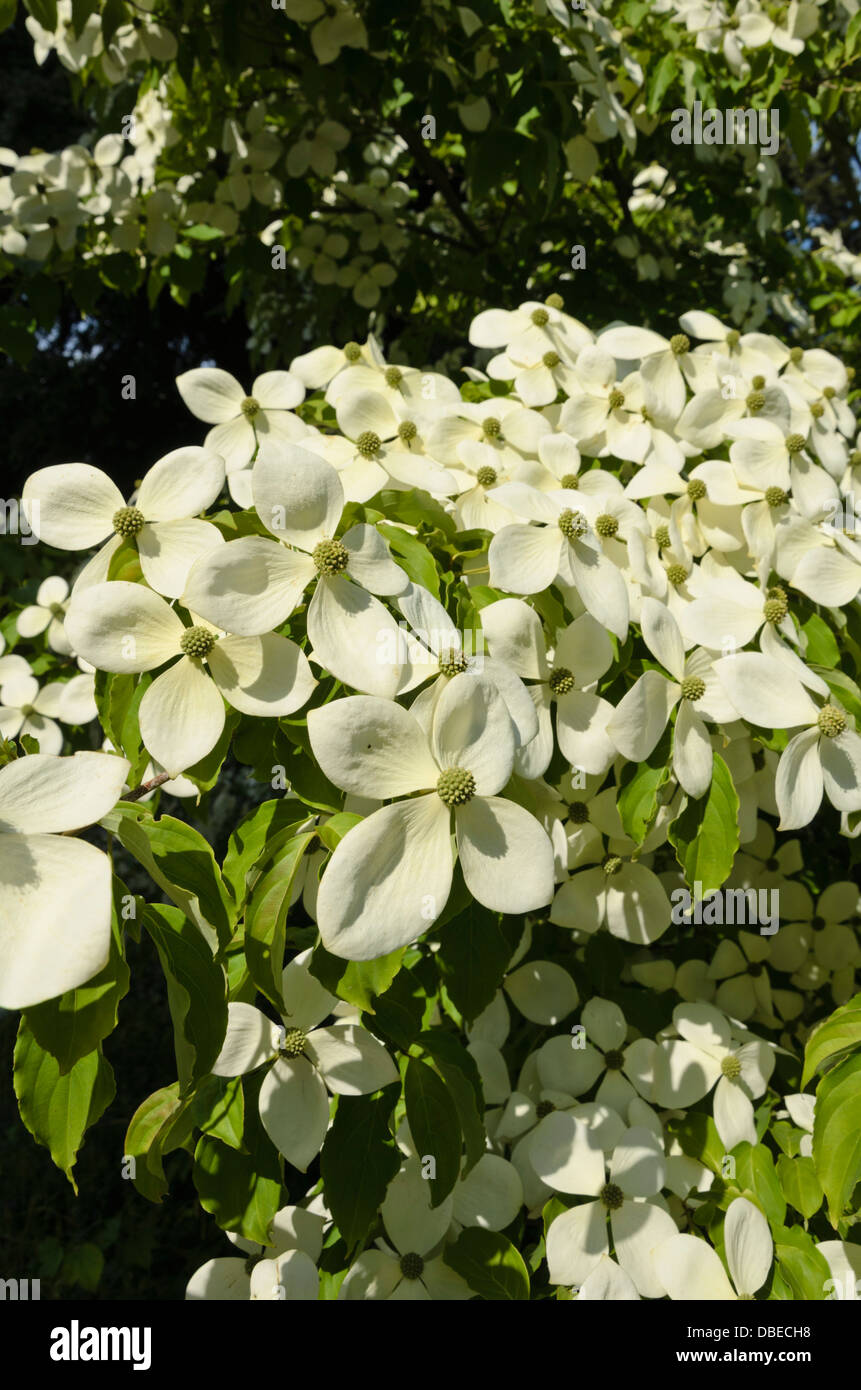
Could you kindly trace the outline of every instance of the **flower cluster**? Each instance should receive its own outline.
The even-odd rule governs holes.
[[[213,1259],[191,1278],[188,1297],[319,1298],[322,1243],[334,1225],[351,1249],[327,1298],[470,1298],[474,1234],[524,1230],[537,1286],[594,1298],[746,1298],[796,1286],[781,1253],[786,1202],[778,1213],[761,1165],[775,1163],[762,1138],[779,1099],[790,1119],[774,1123],[779,1165],[809,1165],[785,1195],[805,1221],[835,1194],[811,1147],[813,1096],[799,1087],[799,1055],[828,1006],[851,998],[858,964],[858,890],[849,879],[821,880],[794,834],[821,817],[849,843],[861,827],[861,693],[832,633],[855,619],[861,576],[855,505],[861,465],[848,369],[825,350],[793,348],[693,309],[668,334],[620,323],[595,333],[550,298],[478,314],[468,335],[479,355],[460,389],[445,374],[388,362],[376,340],[318,347],[245,386],[214,366],[184,372],[177,388],[207,437],[154,463],[128,499],[101,470],[78,462],[40,468],[26,482],[21,506],[36,537],[62,553],[97,549],[70,587],[52,578],[18,617],[18,632],[45,630],[97,670],[99,709],[116,758],[100,754],[116,798],[133,759],[206,791],[230,750],[288,795],[265,805],[265,833],[238,837],[212,917],[229,905],[249,974],[224,968],[224,1037],[205,1074],[221,1099],[239,1093],[264,1142],[300,1175],[338,1145],[354,1104],[389,1093],[400,1158],[352,1246],[336,1181],[316,1178],[238,1258]],[[95,946],[71,965],[63,954],[40,990],[32,967],[45,941],[27,936],[14,916],[6,1003],[24,1007],[88,979],[105,958]],[[428,1135],[416,1087],[442,1087],[465,1138]],[[847,1246],[798,1231],[810,1280],[843,1271]],[[14,672],[0,694],[39,738],[37,696]],[[23,867],[41,860],[13,798],[7,822]],[[159,882],[193,921],[216,934],[200,905],[159,866]],[[149,810],[122,843],[153,871],[141,840],[160,831]],[[0,773],[17,795],[26,758]],[[109,715],[122,687],[129,712],[120,727]]]

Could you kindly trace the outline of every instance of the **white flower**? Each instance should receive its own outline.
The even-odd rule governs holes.
[[[525,809],[497,795],[508,781],[513,768],[515,745],[509,712],[496,687],[485,678],[457,674],[440,694],[430,734],[402,707],[373,697],[355,697],[331,703],[308,713],[312,751],[327,776],[346,791],[385,798],[408,797],[373,813],[342,838],[323,877],[318,898],[318,923],[326,948],[349,959],[372,959],[414,941],[441,914],[450,893],[453,867],[450,821],[454,811],[457,848],[466,885],[477,900],[495,911],[524,912],[549,903],[553,890],[553,848],[543,828]]]
[[[17,615],[16,626],[20,637],[31,638],[47,631],[47,640],[51,649],[62,655],[70,654],[71,648],[64,631],[63,618],[67,605],[69,586],[66,580],[59,576],[52,576],[41,583],[37,592],[35,605],[28,605]]]
[[[541,1178],[555,1190],[594,1198],[557,1216],[547,1231],[547,1258],[550,1283],[580,1286],[609,1252],[608,1219],[617,1260],[642,1297],[661,1297],[665,1291],[654,1265],[654,1250],[677,1232],[674,1220],[656,1200],[665,1180],[665,1158],[662,1143],[651,1130],[641,1126],[625,1129],[614,1148],[606,1175],[604,1153],[596,1145],[587,1125],[573,1112],[560,1112],[548,1117],[529,1149],[529,1158]]]
[[[117,581],[90,587],[75,595],[66,618],[67,630],[76,648],[100,670],[122,673],[150,672],[179,657],[148,685],[137,712],[144,746],[173,777],[210,753],[222,733],[225,720],[224,699],[245,714],[272,718],[291,713],[307,702],[315,683],[303,651],[289,639],[272,633],[260,637],[219,634],[216,629],[196,623],[187,628],[163,598],[141,585]]]
[[[0,769],[0,885],[4,907],[0,919],[0,951],[4,964],[0,980],[0,1008],[23,1010],[83,985],[107,964],[111,935],[111,863],[104,853],[86,842],[68,838],[68,833],[94,823],[115,806],[130,766],[125,758],[85,751],[65,759],[42,753],[16,759]]]
[[[323,1146],[329,1123],[329,1091],[337,1095],[364,1095],[398,1080],[398,1073],[385,1046],[358,1024],[338,1022],[321,1028],[321,1021],[333,1012],[338,1002],[310,973],[308,966],[310,949],[294,957],[282,972],[281,989],[285,1009],[279,1026],[251,1004],[229,1003],[227,1034],[213,1069],[213,1075],[231,1077],[245,1074],[270,1063],[259,1092],[260,1119],[273,1143],[292,1165],[304,1172]]]
[[[733,1200],[728,1207],[724,1229],[726,1257],[733,1283],[728,1279],[721,1261],[715,1250],[703,1239],[685,1234],[675,1234],[657,1249],[654,1258],[656,1273],[672,1300],[723,1301],[753,1298],[767,1278],[773,1260],[773,1243],[767,1219],[748,1199],[740,1197]]]
[[[318,1301],[319,1283],[316,1266],[322,1250],[325,1221],[322,1216],[298,1206],[284,1206],[273,1219],[269,1231],[269,1244],[263,1246],[227,1231],[227,1238],[246,1254],[242,1257],[216,1257],[205,1262],[189,1279],[185,1293],[185,1300],[237,1300],[280,1299],[291,1301]],[[256,1261],[249,1271],[249,1256]]]
[[[296,441],[308,432],[307,427],[293,412],[305,397],[305,386],[299,377],[290,372],[270,371],[255,378],[248,396],[234,376],[222,369],[203,367],[182,373],[175,382],[186,405],[195,417],[215,427],[206,435],[205,446],[225,459],[228,476],[249,467],[259,440],[267,439],[286,442]]]
[[[125,539],[134,539],[144,576],[152,588],[172,599],[181,595],[187,573],[196,558],[224,542],[218,527],[195,518],[217,498],[224,484],[224,459],[207,449],[192,447],[174,450],[157,461],[143,478],[133,504],[128,505],[112,480],[104,472],[83,462],[52,466],[29,475],[21,499],[34,532],[42,542],[67,551],[102,546],[77,578],[75,592],[107,579],[111,558]]]
[[[183,598],[184,605],[218,627],[247,636],[263,634],[280,625],[293,611],[308,583],[319,577],[308,607],[307,631],[314,648],[314,659],[347,686],[386,697],[395,695],[404,676],[399,662],[383,663],[378,658],[383,634],[399,634],[393,618],[373,594],[394,595],[403,591],[409,581],[405,572],[393,561],[383,536],[371,525],[357,524],[335,539],[346,498],[337,472],[322,459],[295,445],[263,445],[253,467],[252,482],[256,510],[264,524],[280,541],[257,536],[245,536],[202,558],[190,571]]]
[[[474,1297],[471,1287],[442,1260],[442,1245],[452,1221],[454,1198],[451,1194],[434,1209],[430,1204],[430,1184],[422,1178],[418,1159],[410,1159],[389,1185],[381,1210],[382,1221],[392,1246],[378,1240],[377,1248],[364,1251],[350,1268],[339,1292],[339,1300],[441,1301],[466,1300]]]
[[[706,1002],[677,1005],[672,1020],[680,1037],[661,1040],[654,1056],[654,1099],[658,1105],[670,1108],[687,1108],[701,1099],[716,1085],[713,1105],[715,1125],[728,1153],[742,1140],[757,1143],[752,1101],[764,1095],[775,1061],[773,1049],[764,1041],[749,1041],[740,1046],[734,1043],[729,1022],[721,1012]]]

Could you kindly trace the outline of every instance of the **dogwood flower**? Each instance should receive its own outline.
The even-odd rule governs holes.
[[[216,500],[224,484],[224,459],[207,449],[192,447],[174,450],[157,461],[143,478],[133,504],[126,504],[118,488],[104,472],[87,464],[77,463],[51,466],[29,475],[21,499],[33,530],[42,542],[64,550],[78,550],[102,546],[75,581],[76,592],[107,579],[111,558],[125,540],[134,540],[144,576],[152,588],[172,599],[181,595],[186,576],[196,558],[224,542],[218,527],[195,518]]]
[[[108,960],[111,936],[111,863],[104,853],[88,842],[67,838],[69,833],[93,824],[114,807],[130,767],[126,758],[84,751],[66,759],[42,753],[16,759],[0,769],[0,879],[3,901],[0,936],[3,970],[0,979],[0,1008],[26,1009],[83,985],[103,968]]]
[[[747,1198],[737,1197],[728,1206],[724,1228],[726,1259],[732,1279],[730,1283],[718,1254],[706,1241],[686,1234],[677,1233],[657,1249],[654,1256],[656,1274],[672,1300],[726,1301],[741,1299],[750,1301],[766,1281],[773,1259],[773,1243],[767,1219]]]
[[[308,724],[313,752],[327,776],[345,791],[382,797],[408,797],[374,812],[342,838],[322,878],[318,900],[318,924],[326,948],[348,959],[371,959],[414,941],[440,915],[448,899],[453,872],[450,821],[454,812],[457,850],[466,883],[473,896],[487,907],[508,912],[528,911],[548,903],[553,893],[553,848],[547,833],[527,810],[499,796],[513,769],[515,746],[509,711],[495,686],[484,677],[458,674],[439,696],[430,733],[405,709],[375,697],[350,697],[309,712]]]
[[[71,649],[63,627],[63,617],[66,611],[69,588],[67,581],[59,576],[51,576],[40,584],[36,597],[36,603],[25,607],[18,615],[16,625],[19,637],[30,638],[40,635],[47,630],[47,641],[52,650],[62,655],[70,655]]]
[[[299,377],[288,371],[269,371],[255,378],[248,396],[232,374],[217,368],[201,367],[183,373],[175,381],[184,402],[195,417],[214,426],[206,436],[205,447],[224,458],[228,475],[247,468],[251,462],[258,441],[265,439],[292,442],[305,435],[307,428],[293,412],[305,397],[305,385]]]
[[[258,637],[229,635],[199,621],[187,627],[162,597],[141,585],[118,581],[91,586],[74,597],[65,621],[73,644],[100,670],[122,673],[150,672],[173,662],[148,685],[138,709],[142,743],[173,777],[196,763],[211,751],[222,733],[225,720],[224,699],[245,714],[272,718],[294,712],[308,701],[315,682],[303,651],[291,640],[273,633]]]
[[[282,971],[281,992],[285,1007],[280,1026],[251,1004],[229,1003],[227,1032],[212,1074],[230,1077],[246,1074],[270,1063],[259,1094],[260,1119],[273,1143],[292,1165],[304,1172],[323,1146],[329,1123],[329,1095],[365,1095],[398,1080],[398,1074],[386,1047],[359,1024],[339,1022],[326,1026],[319,1026],[339,1002],[310,973],[308,966],[310,949],[294,957]]]
[[[661,1297],[665,1290],[654,1264],[654,1250],[677,1232],[674,1220],[655,1199],[664,1185],[665,1163],[663,1145],[648,1128],[637,1126],[626,1129],[615,1146],[606,1172],[604,1153],[590,1142],[590,1133],[575,1112],[561,1112],[547,1118],[540,1137],[530,1145],[530,1160],[543,1180],[555,1190],[593,1198],[557,1216],[547,1231],[547,1264],[551,1283],[578,1286],[583,1284],[609,1250],[608,1217],[617,1260],[642,1297]]]
[[[395,595],[406,589],[408,576],[392,559],[383,536],[372,525],[355,524],[339,539],[335,536],[346,501],[338,473],[323,460],[296,445],[262,446],[251,476],[257,514],[278,541],[258,536],[243,537],[202,558],[189,572],[182,603],[209,622],[244,636],[264,635],[291,615],[307,585],[317,576],[318,581],[308,607],[307,631],[314,648],[314,658],[338,679],[353,688],[391,697],[400,687],[404,668],[398,663],[382,663],[377,659],[382,633],[399,634],[393,618],[372,594]]]

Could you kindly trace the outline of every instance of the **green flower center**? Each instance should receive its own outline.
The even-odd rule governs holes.
[[[670,539],[669,528],[665,525],[660,525],[655,532],[655,540],[660,548],[668,548],[670,545]]]
[[[554,351],[549,351],[542,356],[542,363],[546,368],[551,369],[558,367],[560,362],[559,355]]]
[[[790,351],[790,360],[793,364],[798,365],[802,361],[804,353],[801,347],[795,346]]]
[[[564,475],[561,480],[561,485],[563,489],[570,489],[574,490],[579,489],[579,479],[577,475],[572,473]]]
[[[417,436],[417,425],[412,421],[406,420],[401,422],[398,428],[398,436],[403,443],[411,443]]]
[[[740,331],[733,329],[728,332],[726,336],[726,344],[731,349],[737,346],[740,340]]]
[[[847,726],[846,718],[842,711],[828,702],[819,712],[817,719],[818,726],[822,734],[829,738],[834,738],[844,732]]]
[[[380,451],[381,447],[381,441],[379,436],[373,431],[365,431],[357,438],[356,445],[359,453],[366,459],[370,459]]]
[[[614,876],[620,872],[623,866],[623,862],[621,858],[617,856],[611,856],[604,862],[603,869],[604,873],[608,877]]]
[[[332,539],[319,542],[312,553],[312,558],[319,574],[330,575],[337,575],[345,570],[349,561],[349,553],[341,541]]]
[[[447,677],[453,677],[467,670],[468,660],[464,653],[459,651],[452,651],[439,655],[438,666],[440,673]]]
[[[355,363],[359,361],[362,354],[360,345],[354,341],[349,341],[344,348],[344,353],[346,358],[349,363]]]
[[[402,381],[403,375],[401,369],[396,366],[390,366],[385,369],[384,379],[387,386],[393,389],[398,387]]]
[[[254,419],[259,413],[261,409],[259,402],[253,397],[245,397],[240,404],[240,411],[249,421]]]
[[[595,529],[598,535],[604,538],[613,538],[617,534],[619,527],[619,523],[617,518],[609,514],[602,514],[597,519],[595,523]]]
[[[762,391],[765,386],[765,376],[758,374],[752,378],[752,387],[754,391]]]
[[[751,962],[747,968],[747,974],[752,977],[758,977],[763,974],[764,967],[762,962]]]
[[[555,1112],[556,1108],[555,1104],[549,1100],[541,1100],[536,1107],[536,1116],[538,1120],[542,1119],[551,1113]]]
[[[706,689],[705,681],[701,677],[695,676],[687,676],[682,679],[681,686],[682,698],[691,702],[695,702],[701,699],[705,693]]]
[[[28,718],[34,714],[35,712],[34,706],[30,704],[26,704],[19,707],[20,713]]]
[[[624,405],[625,399],[624,393],[617,388],[613,388],[608,395],[608,403],[611,409],[619,409]]]
[[[531,320],[534,325],[540,327],[544,327],[549,321],[550,316],[546,309],[539,308],[532,311]]]
[[[684,566],[677,563],[669,566],[666,572],[670,583],[677,587],[684,583],[687,578],[687,572]]]
[[[604,1054],[605,1067],[609,1070],[618,1071],[622,1070],[624,1063],[624,1055],[622,1051],[617,1049],[611,1049]]]
[[[827,924],[826,919],[818,915],[813,918],[811,925],[814,931],[823,931]]]
[[[190,657],[199,658],[207,657],[215,646],[218,639],[216,634],[201,626],[194,625],[186,629],[180,641],[181,652]]]
[[[801,452],[805,446],[805,437],[799,433],[792,433],[785,440],[787,452],[791,455]]]
[[[497,481],[497,473],[495,469],[487,465],[483,465],[478,470],[476,476],[478,484],[486,488],[495,485]]]
[[[550,308],[561,310],[564,305],[564,301],[561,295],[557,293],[551,293],[545,300],[545,304]]]
[[[705,497],[707,491],[705,483],[700,479],[691,479],[687,485],[687,496],[693,501],[698,501]]]
[[[576,684],[574,676],[569,669],[560,667],[551,670],[547,681],[552,692],[558,695],[566,694],[573,690]]]
[[[781,622],[787,615],[789,606],[787,595],[781,587],[776,586],[767,590],[766,601],[764,605],[764,615],[767,622],[775,624]]]
[[[830,400],[834,398],[836,394],[836,389],[830,386],[826,386],[823,390],[823,395],[826,400]]]
[[[302,1054],[306,1043],[306,1035],[304,1031],[298,1028],[293,1028],[286,1031],[278,1049],[280,1055],[291,1058],[297,1058]]]
[[[599,1199],[608,1211],[615,1211],[620,1209],[624,1203],[624,1194],[621,1188],[617,1184],[611,1183],[606,1183],[599,1192]]]
[[[113,516],[112,521],[114,532],[124,538],[129,538],[138,534],[143,528],[145,524],[144,514],[136,507],[128,506],[117,510]]]
[[[469,802],[475,794],[476,789],[475,780],[471,772],[459,767],[451,767],[442,772],[438,780],[436,791],[443,803],[450,809]]]
[[[850,466],[855,467],[861,466],[861,450],[856,449],[850,454],[849,461]]]
[[[782,488],[772,485],[767,488],[764,495],[767,505],[771,508],[775,508],[786,503],[789,499],[789,494]]]
[[[763,748],[757,748],[753,750],[752,757],[754,767],[756,771],[761,771],[765,765],[765,754]],[[769,860],[766,864],[766,868],[776,869],[778,866],[776,860]]]
[[[423,1257],[414,1252],[408,1252],[401,1257],[400,1262],[400,1270],[404,1278],[411,1281],[418,1280],[423,1273],[425,1265]]]
[[[578,801],[571,804],[569,810],[570,819],[577,825],[581,825],[587,823],[589,818],[589,812],[587,802]]]
[[[558,525],[561,532],[571,543],[588,531],[588,522],[581,512],[565,508],[558,518]]]
[[[690,349],[690,340],[687,335],[681,333],[673,335],[670,341],[670,346],[674,355],[678,356],[687,353]]]
[[[498,438],[501,433],[501,424],[498,418],[494,417],[486,417],[482,423],[482,430],[484,435],[489,438]]]
[[[819,419],[825,414],[825,406],[820,402],[815,402],[811,404],[810,409],[811,414],[814,419]]]
[[[760,411],[763,407],[765,403],[765,394],[761,391],[751,391],[746,398],[746,405],[749,411],[754,414]]]
[[[728,1055],[721,1060],[721,1072],[728,1080],[736,1080],[741,1074],[742,1068],[740,1060],[735,1055]]]

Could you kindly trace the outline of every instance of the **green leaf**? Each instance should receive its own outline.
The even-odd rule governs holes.
[[[461,1175],[466,1176],[480,1159],[486,1150],[486,1135],[483,1117],[485,1109],[483,1088],[478,1068],[473,1057],[453,1034],[441,1028],[432,1028],[420,1034],[417,1041],[432,1058],[456,1105],[466,1148],[466,1158]]]
[[[61,1076],[66,1074],[77,1061],[97,1048],[116,1026],[119,1002],[128,992],[130,973],[125,959],[121,916],[126,889],[119,879],[114,876],[110,953],[107,965],[83,986],[24,1011],[24,1017],[38,1045],[57,1059]]]
[[[190,239],[203,242],[213,240],[223,239],[225,234],[222,229],[206,224],[195,224],[191,226],[183,229],[183,236]]]
[[[113,674],[96,671],[94,694],[102,725],[115,747],[130,760],[128,779],[130,787],[138,784],[149,761],[149,754],[142,744],[138,715],[140,703],[152,679],[148,672],[136,680],[134,676]]]
[[[801,630],[807,638],[807,648],[804,656],[808,663],[832,669],[838,665],[840,658],[838,645],[831,629],[817,614],[813,614],[802,626]]]
[[[379,523],[377,529],[388,542],[398,561],[410,579],[427,589],[434,597],[439,598],[439,579],[436,564],[430,552],[420,539],[397,526],[385,523]]]
[[[807,1220],[820,1208],[823,1198],[823,1191],[817,1175],[812,1157],[799,1156],[791,1158],[782,1153],[777,1159],[777,1172],[783,1193],[788,1203]]]
[[[357,824],[364,818],[354,813],[340,812],[318,826],[317,833],[322,844],[331,851],[335,850],[343,837]]]
[[[710,1116],[693,1111],[680,1119],[669,1119],[666,1124],[667,1133],[677,1139],[685,1155],[696,1160],[717,1174],[721,1174],[722,1162],[726,1152],[725,1147],[719,1136],[713,1120]]]
[[[220,1140],[224,1144],[239,1151],[245,1151],[243,1138],[245,1119],[244,1095],[241,1077],[228,1078],[211,1077],[195,1095],[192,1103],[195,1122],[202,1132]]]
[[[462,1231],[457,1241],[447,1246],[443,1253],[443,1261],[457,1272],[479,1296],[489,1301],[528,1300],[530,1288],[529,1274],[525,1263],[513,1243],[500,1233],[473,1227]]]
[[[401,967],[405,952],[405,947],[369,961],[359,962],[347,961],[326,951],[321,943],[315,947],[309,962],[309,970],[331,993],[365,1011],[374,1014],[376,997],[385,994]]]
[[[740,1189],[747,1189],[754,1194],[770,1222],[782,1223],[785,1219],[786,1205],[770,1150],[761,1144],[751,1145],[745,1140],[733,1149],[737,1175],[735,1182]]]
[[[193,1179],[202,1207],[213,1215],[221,1228],[262,1244],[268,1243],[270,1225],[282,1202],[281,1160],[275,1148],[263,1129],[259,1119],[258,1100],[260,1086],[266,1073],[264,1068],[257,1078],[243,1078],[247,1093],[245,1099],[245,1140],[247,1152],[242,1153],[209,1135],[202,1135],[194,1151]]]
[[[817,1070],[821,1070],[825,1063],[844,1051],[861,1047],[861,993],[840,1007],[827,1019],[815,1027],[806,1042],[804,1065],[801,1082],[803,1089]]]
[[[676,857],[691,891],[696,882],[701,882],[703,896],[721,888],[731,873],[734,857],[739,845],[738,810],[739,802],[729,770],[716,752],[713,757],[713,778],[708,794],[697,800],[687,799],[682,812],[669,826],[667,837],[676,850]]]
[[[474,901],[462,913],[436,933],[440,946],[434,957],[452,999],[468,1022],[472,1022],[494,998],[522,933],[522,922],[512,917],[502,918]]]
[[[86,1243],[66,1250],[59,1278],[59,1283],[73,1286],[78,1285],[93,1293],[97,1289],[104,1267],[104,1256],[99,1247],[91,1243]]]
[[[17,13],[17,0],[0,0],[0,33],[10,26],[14,23]]]
[[[45,29],[52,33],[56,31],[58,25],[57,0],[25,0],[25,7],[37,22]]]
[[[651,116],[660,110],[662,99],[668,88],[678,73],[678,66],[676,55],[671,52],[665,54],[657,64],[647,85],[647,111]]]
[[[307,818],[307,811],[300,801],[286,797],[264,801],[243,818],[230,837],[222,868],[223,876],[232,889],[239,909],[243,906],[247,896],[249,875],[273,855],[272,840],[283,831],[295,831]]]
[[[161,1141],[169,1131],[182,1107],[177,1082],[156,1091],[144,1100],[132,1116],[124,1142],[124,1159],[134,1160],[131,1175],[135,1187],[149,1200],[158,1205],[168,1189],[163,1167]]]
[[[419,1035],[428,1001],[420,983],[408,969],[401,968],[385,992],[373,998],[373,1013],[366,1014],[362,1024],[384,1041],[406,1052]]]
[[[772,1224],[772,1232],[775,1244],[775,1255],[778,1270],[788,1285],[795,1300],[818,1301],[825,1299],[825,1288],[831,1277],[831,1271],[824,1257],[818,1250],[811,1235],[799,1226],[788,1228],[780,1224]]]
[[[225,973],[222,966],[216,963],[208,946],[192,922],[177,908],[159,904],[145,906],[142,920],[157,949],[167,986],[181,1096],[211,1070],[223,1042],[227,1026],[227,990]]]
[[[813,1137],[813,1154],[816,1171],[828,1202],[828,1215],[832,1226],[836,1228],[861,1173],[861,1055],[856,1055],[826,1074],[817,1087]]]
[[[669,726],[646,762],[638,763],[626,762],[622,770],[617,807],[626,834],[638,844],[642,843],[655,821],[659,808],[659,790],[668,780],[671,772],[670,753],[672,735]]]
[[[102,13],[102,36],[105,49],[109,48],[115,34],[122,25],[128,22],[129,16],[129,11],[123,0],[106,0]]]
[[[320,1170],[327,1201],[336,1225],[351,1253],[365,1238],[385,1197],[386,1188],[400,1168],[400,1154],[391,1131],[391,1115],[400,1093],[400,1082],[396,1082],[371,1095],[339,1097],[336,1114],[321,1153]]]
[[[101,822],[143,866],[176,906],[193,921],[213,950],[229,943],[235,918],[235,907],[208,842],[192,827],[170,816],[162,816],[155,820],[148,809],[137,804],[120,802]]]
[[[277,862],[256,884],[249,901],[245,921],[245,951],[250,976],[261,992],[283,1013],[284,1007],[281,989],[285,947],[285,926],[295,880],[305,852],[315,836],[312,830],[289,840]]]
[[[435,1175],[429,1179],[432,1207],[437,1207],[452,1191],[459,1177],[462,1146],[462,1134],[458,1109],[443,1080],[431,1066],[416,1058],[409,1058],[404,1079],[404,1094],[407,1118],[416,1150],[423,1163],[426,1157],[434,1158]]]
[[[116,1091],[113,1069],[98,1049],[80,1058],[62,1075],[57,1060],[39,1046],[27,1025],[22,1018],[14,1051],[13,1080],[22,1122],[39,1144],[49,1149],[53,1162],[66,1175],[76,1194],[78,1190],[72,1171],[85,1133],[100,1117],[114,1098]]]

